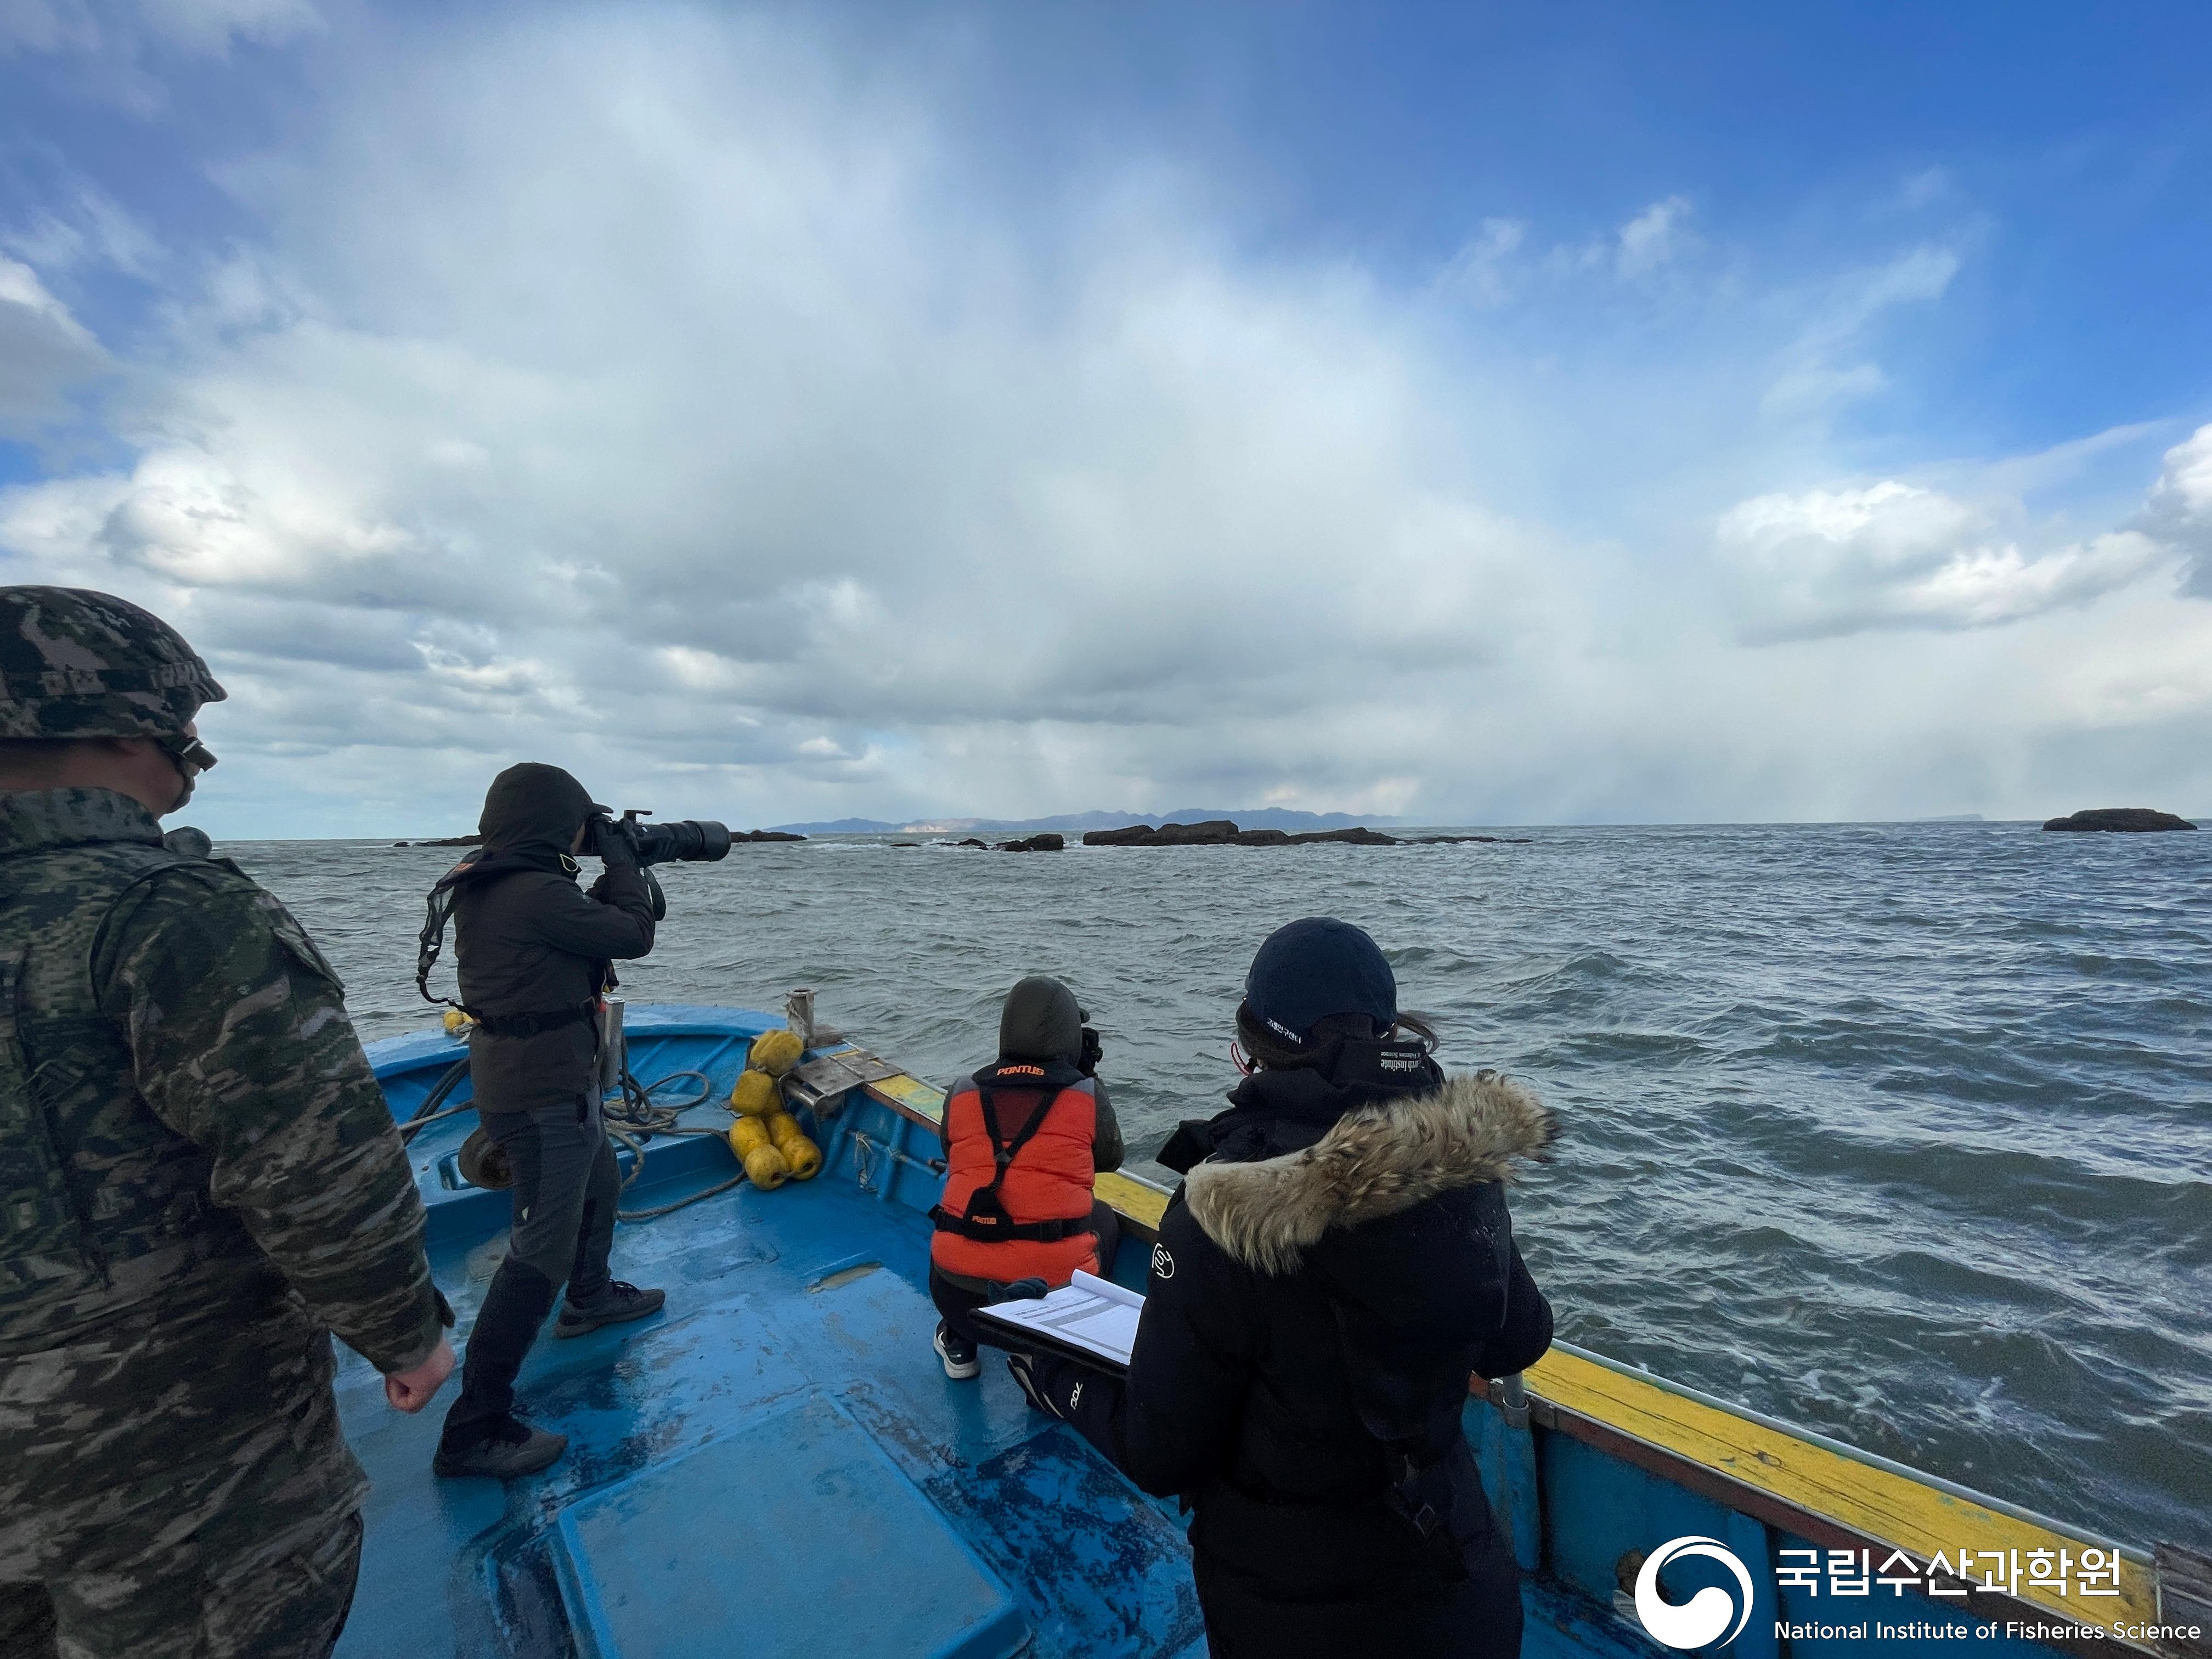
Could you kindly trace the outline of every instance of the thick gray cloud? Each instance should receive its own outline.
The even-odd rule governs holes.
[[[310,38],[323,106],[281,153],[226,164],[220,176],[260,230],[174,288],[174,325],[116,405],[131,466],[0,491],[0,570],[122,589],[169,611],[215,656],[235,696],[210,722],[238,757],[210,805],[275,828],[404,831],[465,818],[489,770],[520,754],[566,761],[626,801],[739,817],[1054,810],[1200,798],[1478,817],[1814,816],[2036,805],[2065,781],[2037,769],[2051,728],[2130,718],[2130,688],[2160,663],[2166,726],[2212,722],[2206,608],[2172,597],[2174,533],[2124,523],[2069,539],[2000,489],[1857,482],[1827,435],[1834,403],[1862,393],[1889,313],[1942,301],[1957,256],[1918,246],[1754,293],[1687,196],[1624,210],[1618,234],[1576,251],[1496,221],[1434,280],[1240,249],[1204,187],[1142,155],[1046,200],[1008,201],[986,152],[941,116],[958,87],[856,68],[793,20],[588,9],[515,15],[496,27]],[[1568,357],[1532,334],[1528,306],[1678,348]],[[1965,800],[1948,757],[1962,728],[1996,756]],[[2052,652],[2078,668],[2064,695],[2029,659]]]

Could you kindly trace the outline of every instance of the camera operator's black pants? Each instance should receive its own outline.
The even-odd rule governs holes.
[[[596,1097],[580,1095],[573,1104],[523,1112],[479,1111],[480,1121],[504,1152],[514,1173],[510,1251],[493,1278],[467,1342],[461,1395],[447,1416],[442,1441],[448,1450],[463,1450],[485,1439],[510,1415],[519,1368],[565,1282],[571,1301],[586,1301],[605,1287],[620,1187],[619,1171]]]

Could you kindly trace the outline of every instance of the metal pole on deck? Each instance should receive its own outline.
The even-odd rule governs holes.
[[[1541,1527],[1536,1468],[1528,1402],[1522,1373],[1514,1373],[1502,1380],[1502,1483],[1506,1498],[1507,1518],[1516,1560],[1523,1571],[1534,1571],[1540,1564]]]
[[[603,998],[598,1017],[599,1044],[599,1085],[602,1097],[620,1091],[626,1070],[626,1042],[623,1023],[624,999],[610,996]]]

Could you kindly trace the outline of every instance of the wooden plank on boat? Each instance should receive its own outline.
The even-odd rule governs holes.
[[[1524,1373],[1532,1396],[1704,1467],[1738,1484],[1771,1494],[1785,1504],[1904,1551],[1923,1567],[1939,1553],[1955,1566],[1961,1553],[2019,1551],[2023,1565],[2031,1550],[2065,1551],[2078,1561],[2081,1541],[1890,1469],[1873,1466],[1639,1378],[1554,1349]],[[2142,1563],[2123,1558],[2118,1595],[2083,1595],[2073,1575],[2069,1595],[2026,1583],[2024,1565],[2015,1598],[2089,1626],[2155,1622],[2155,1580]]]
[[[866,1085],[866,1091],[885,1104],[935,1129],[942,1120],[944,1091],[902,1073],[870,1081]]]

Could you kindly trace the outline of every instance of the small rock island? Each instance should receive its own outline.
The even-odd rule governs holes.
[[[2051,818],[2042,825],[2045,831],[2087,831],[2140,833],[2196,830],[2197,825],[2176,815],[2148,808],[2108,808],[2081,810],[2069,816]]]
[[[1205,846],[1284,847],[1330,843],[1364,846],[1395,846],[1500,842],[1512,839],[1479,835],[1393,837],[1363,826],[1297,833],[1272,829],[1242,829],[1231,820],[1219,819],[1186,824],[1169,823],[1156,828],[1145,823],[1121,829],[1089,831],[1082,836],[1085,847],[1158,847]]]
[[[1218,819],[1189,823],[1138,824],[1083,833],[1082,845],[1091,848],[1223,846],[1285,847],[1327,843],[1382,847],[1475,843],[1528,844],[1528,838],[1510,838],[1481,835],[1442,835],[1401,838],[1384,835],[1364,826],[1297,833],[1273,829],[1242,829],[1231,820]],[[974,836],[949,843],[960,848],[1012,852],[1065,851],[1066,838],[1060,833],[1045,832],[995,844]],[[892,842],[892,846],[912,847],[917,842]]]

